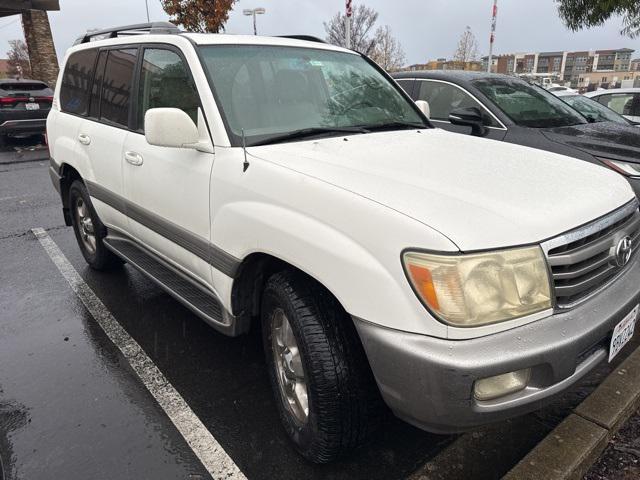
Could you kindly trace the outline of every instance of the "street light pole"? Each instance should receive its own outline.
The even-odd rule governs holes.
[[[145,0],[146,10],[147,22],[150,22],[149,10],[148,1],[149,0]]]
[[[254,35],[257,35],[257,26],[256,15],[261,14],[265,14],[266,10],[261,7],[257,7],[259,8],[249,9],[244,9],[242,13],[246,16],[253,16],[253,21]]]

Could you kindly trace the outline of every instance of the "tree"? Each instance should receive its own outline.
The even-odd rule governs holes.
[[[171,17],[171,21],[177,25],[181,25],[188,31],[205,33],[203,32],[218,33],[224,29],[224,25],[229,18],[229,14],[237,0],[160,0],[164,9]]]
[[[335,14],[329,22],[324,22],[324,27],[327,35],[326,40],[332,44],[348,48],[369,56],[385,69],[390,70],[401,68],[405,60],[404,52],[399,42],[393,35],[389,26],[385,25],[374,30],[379,14],[372,8],[359,4],[353,9],[353,13],[350,18],[351,32],[351,46],[346,46],[346,15],[342,13]]]
[[[376,46],[377,39],[374,34],[373,29],[378,18],[378,13],[373,9],[360,4],[353,9],[353,13],[350,18],[351,30],[351,46],[346,46],[346,29],[345,14],[339,13],[335,14],[329,22],[324,22],[324,27],[327,34],[327,41],[332,44],[352,49],[358,52],[366,55],[370,55]]]
[[[477,61],[478,55],[478,43],[470,27],[468,25],[460,38],[457,49],[454,55],[454,61],[459,62],[463,70],[465,69],[469,62]]]
[[[18,77],[31,78],[31,67],[29,59],[29,54],[27,46],[25,42],[21,40],[10,40],[9,43],[10,48],[8,53],[9,77]]]
[[[35,10],[27,10],[22,13],[22,24],[26,43],[28,50],[31,68],[30,77],[44,82],[52,88],[55,88],[59,71],[58,61],[54,44],[47,12],[42,10]]]
[[[383,68],[388,71],[397,70],[403,66],[405,62],[405,54],[399,42],[393,35],[389,26],[385,25],[384,27],[379,27],[376,32],[375,36],[376,40],[376,44],[370,57]]]
[[[576,31],[582,29],[601,25],[612,16],[619,15],[623,17],[623,28],[620,33],[633,38],[640,35],[640,2],[637,0],[556,0],[559,5],[559,12],[561,17],[569,29]]]

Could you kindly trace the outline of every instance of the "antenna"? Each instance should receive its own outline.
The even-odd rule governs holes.
[[[247,158],[246,143],[245,134],[244,129],[241,130],[242,134],[242,146],[244,155],[243,172],[243,173],[246,172],[250,165],[250,164]]]

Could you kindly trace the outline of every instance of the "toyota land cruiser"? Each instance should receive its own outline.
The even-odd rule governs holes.
[[[636,198],[626,180],[605,168],[534,149],[453,134],[434,128],[423,113],[388,75],[363,55],[308,38],[281,38],[181,33],[172,24],[148,24],[85,34],[67,53],[47,123],[51,155],[51,178],[61,196],[64,219],[73,229],[88,265],[100,271],[127,263],[142,272],[220,332],[234,337],[261,327],[269,376],[282,423],[297,449],[312,462],[327,462],[361,444],[373,434],[387,405],[399,418],[433,432],[456,432],[534,410],[621,350],[633,333],[640,299],[640,215]]]

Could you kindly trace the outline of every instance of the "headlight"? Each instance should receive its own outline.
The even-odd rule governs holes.
[[[472,327],[509,320],[542,311],[551,308],[550,284],[546,263],[541,249],[538,246],[474,254],[444,255],[416,252],[407,252],[402,256],[406,273],[416,293],[432,313],[444,322],[456,327]]]
[[[612,169],[626,176],[630,176],[635,177],[640,176],[640,164],[609,159],[597,157],[599,160]]]

